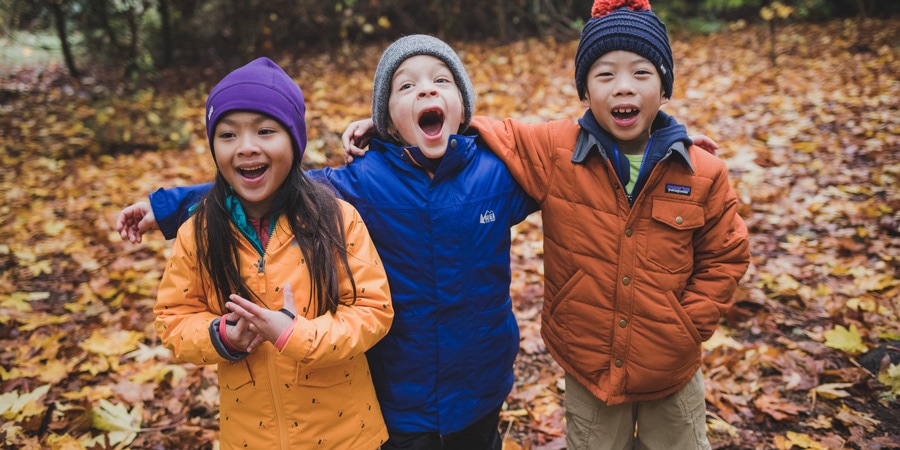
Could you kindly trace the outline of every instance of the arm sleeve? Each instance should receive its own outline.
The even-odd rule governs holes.
[[[707,221],[705,226],[696,232],[694,239],[694,271],[685,289],[682,305],[696,327],[703,341],[709,339],[715,331],[721,317],[734,303],[733,295],[740,280],[748,268],[750,259],[748,230],[743,220],[737,212],[739,201],[729,182],[724,164],[714,184],[707,203]]]
[[[149,195],[150,204],[160,230],[166,239],[174,238],[179,228],[188,218],[192,209],[206,194],[212,187],[213,183],[208,183],[168,189],[161,188]]]
[[[480,137],[489,149],[503,161],[518,183],[522,186],[526,193],[538,202],[542,201],[546,194],[553,167],[554,144],[552,126],[553,122],[534,124],[528,124],[509,119],[498,121],[482,116],[474,116],[470,126],[478,131]]]
[[[224,355],[219,353],[211,338],[211,329],[214,321],[221,316],[209,309],[201,278],[193,242],[192,222],[188,221],[182,227],[175,241],[158,290],[157,301],[154,307],[156,330],[164,345],[173,352],[177,361],[201,365],[221,362],[227,359],[234,359],[240,355]]]
[[[368,350],[388,333],[393,319],[393,311],[387,279],[384,268],[366,227],[357,211],[346,203],[342,203],[344,207],[344,216],[349,265],[356,284],[356,301],[352,303],[353,291],[348,278],[344,275],[340,283],[341,303],[335,314],[327,313],[310,320],[298,318],[295,328],[281,353],[306,365],[324,367],[341,363]],[[339,270],[339,277],[344,272]]]

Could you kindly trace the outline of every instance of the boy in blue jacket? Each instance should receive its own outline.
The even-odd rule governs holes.
[[[501,442],[498,427],[500,409],[513,384],[513,364],[520,341],[510,297],[510,228],[538,209],[536,204],[514,180],[504,164],[473,135],[464,135],[474,109],[474,91],[461,61],[449,45],[431,36],[413,35],[399,39],[386,49],[375,72],[372,113],[379,139],[372,140],[366,157],[351,165],[335,169],[329,168],[309,173],[331,184],[339,196],[355,206],[367,225],[384,264],[390,285],[395,314],[391,332],[366,353],[390,438],[382,449],[419,449],[500,450]],[[123,209],[116,224],[122,238],[139,243],[143,233],[158,223],[166,238],[172,238],[192,205],[208,191],[209,185],[159,190],[150,195],[150,203],[141,202]]]

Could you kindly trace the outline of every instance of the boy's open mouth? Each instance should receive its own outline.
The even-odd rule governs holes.
[[[424,133],[429,136],[434,136],[439,134],[443,128],[444,118],[444,113],[438,109],[430,109],[422,112],[419,117],[418,124]]]
[[[611,113],[614,118],[621,120],[627,120],[637,116],[640,112],[639,109],[631,107],[622,107],[613,109]]]
[[[238,173],[243,177],[251,180],[256,179],[262,176],[268,169],[270,165],[264,164],[248,167],[243,167],[237,168]]]

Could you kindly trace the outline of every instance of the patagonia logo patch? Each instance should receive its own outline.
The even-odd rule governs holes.
[[[666,193],[676,194],[680,195],[689,196],[691,192],[691,187],[672,184],[666,184]]]

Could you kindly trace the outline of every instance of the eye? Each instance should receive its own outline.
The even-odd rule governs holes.
[[[408,82],[407,83],[403,83],[398,86],[397,91],[402,91],[412,88],[413,84]]]
[[[273,134],[277,132],[277,130],[270,128],[262,128],[264,129],[260,129],[258,133],[260,135],[266,135]]]
[[[446,77],[438,77],[435,81],[435,83],[452,83],[452,81],[450,78]]]
[[[223,131],[218,134],[218,138],[224,139],[228,139],[233,138],[236,136],[233,132],[229,131]]]

